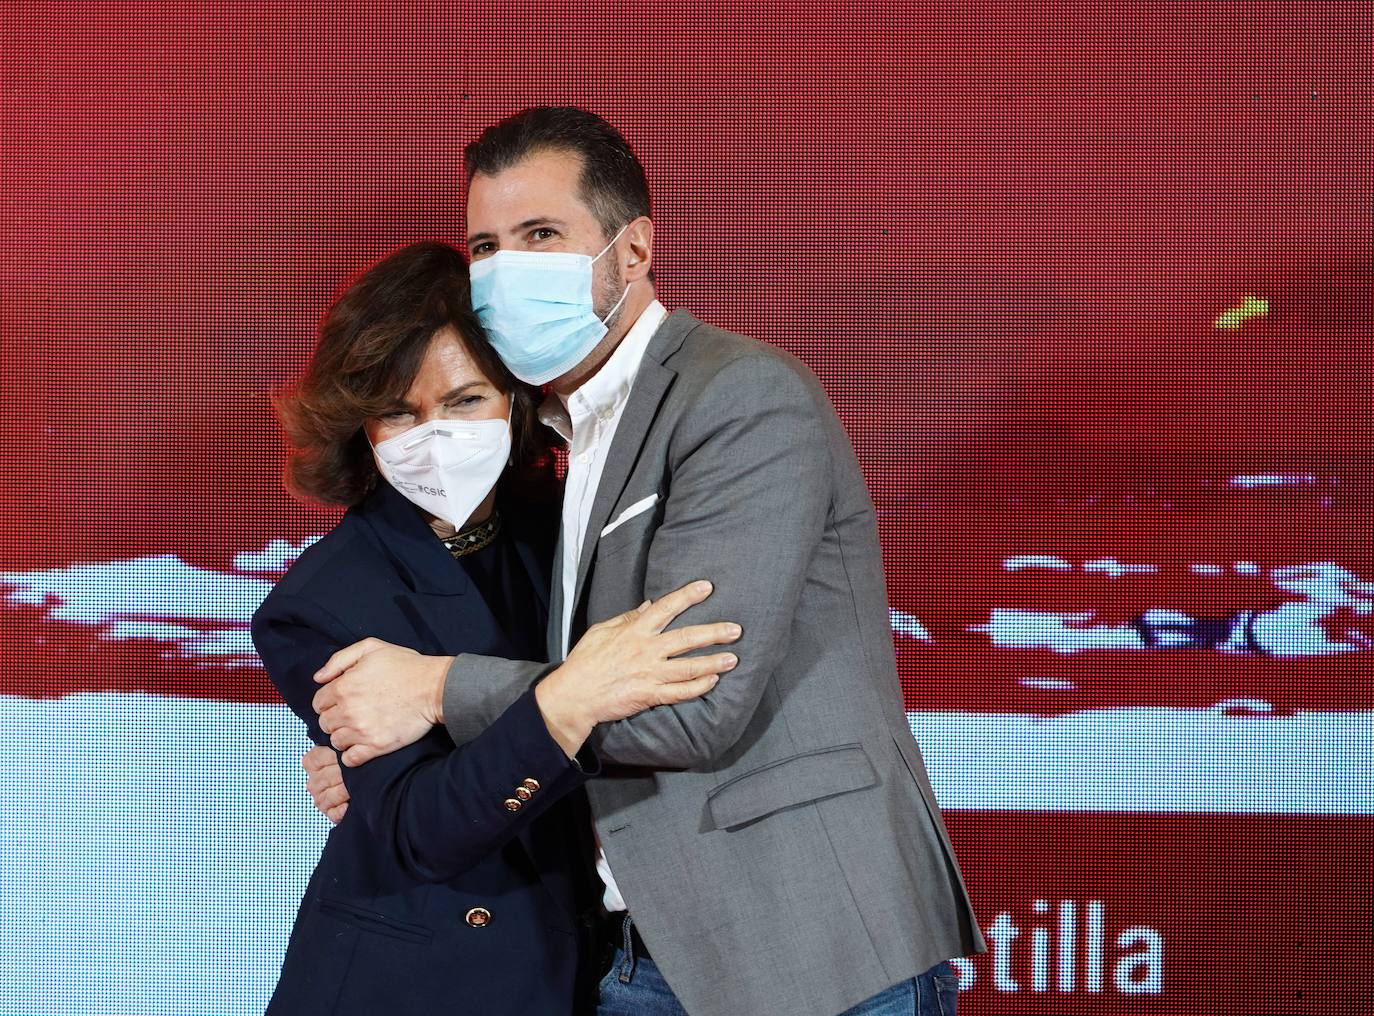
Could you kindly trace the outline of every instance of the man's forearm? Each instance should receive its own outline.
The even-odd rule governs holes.
[[[557,664],[510,660],[471,654],[461,654],[453,658],[445,677],[442,698],[442,720],[454,744],[466,744],[492,724],[523,694],[554,669]]]

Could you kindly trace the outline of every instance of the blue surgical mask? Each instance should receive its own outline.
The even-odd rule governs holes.
[[[604,321],[595,314],[593,297],[593,266],[628,228],[628,223],[596,257],[577,253],[501,250],[470,265],[472,305],[494,349],[514,375],[529,384],[542,385],[572,370],[587,357],[607,333],[607,323],[627,297],[628,285]]]

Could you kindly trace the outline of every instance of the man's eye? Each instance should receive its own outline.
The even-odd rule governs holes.
[[[471,248],[470,255],[475,258],[486,256],[494,252],[494,244],[488,242],[484,242],[478,244]]]
[[[541,227],[532,231],[531,238],[540,241],[545,241],[550,239],[557,235],[556,230],[546,227]]]

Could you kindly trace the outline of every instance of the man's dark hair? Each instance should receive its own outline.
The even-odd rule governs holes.
[[[491,126],[465,148],[464,165],[469,180],[477,174],[495,175],[533,154],[551,150],[575,153],[582,158],[581,195],[608,239],[634,218],[651,215],[651,197],[644,168],[624,137],[612,125],[594,114],[573,106],[539,106],[522,111]]]

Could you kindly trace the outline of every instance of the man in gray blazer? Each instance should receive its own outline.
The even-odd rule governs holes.
[[[809,369],[776,348],[705,324],[683,310],[668,315],[654,297],[649,193],[639,161],[615,129],[581,109],[543,107],[495,124],[468,148],[468,223],[475,305],[496,348],[518,376],[551,387],[544,418],[570,442],[569,472],[551,604],[548,658],[559,662],[591,624],[633,616],[639,605],[700,577],[713,581],[714,593],[680,622],[738,621],[737,663],[703,697],[600,726],[591,735],[607,773],[588,784],[605,894],[621,945],[601,987],[601,1013],[690,1013],[694,1016],[833,1016],[838,1013],[953,1013],[957,981],[945,960],[985,949],[917,746],[908,727],[895,664],[875,512],[846,432]],[[341,654],[322,671],[317,707],[346,764],[357,764],[415,739],[440,719],[458,744],[470,740],[525,690],[560,694],[572,666],[598,665],[594,658],[547,665],[474,656],[426,658],[374,644]],[[576,328],[539,301],[572,305]]]

